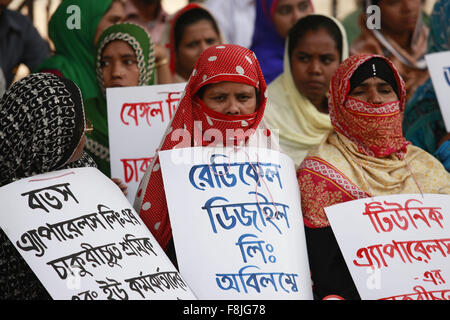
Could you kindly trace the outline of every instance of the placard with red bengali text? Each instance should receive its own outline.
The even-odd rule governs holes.
[[[185,82],[172,84],[130,87],[110,88],[106,89],[107,97],[109,143],[111,170],[111,177],[120,179],[128,185],[128,192],[127,199],[133,204],[139,183],[147,168],[150,164],[162,139],[166,128],[173,117],[185,87]]]
[[[360,295],[362,299],[411,300],[450,300],[450,196],[435,194],[403,194],[360,199],[324,208],[344,258]]]
[[[47,290],[53,299],[64,300],[121,300],[160,299],[195,299],[193,293],[117,186],[96,168],[78,168],[52,172],[23,179],[0,188],[0,226]]]

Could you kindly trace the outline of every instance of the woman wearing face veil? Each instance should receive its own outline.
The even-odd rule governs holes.
[[[320,145],[311,150],[298,169],[297,174],[301,195],[301,202],[315,299],[322,299],[330,295],[337,295],[345,299],[359,299],[358,293],[347,268],[324,211],[325,207],[344,202],[374,196],[413,193],[433,193],[450,194],[450,175],[438,160],[423,150],[410,144],[402,135],[402,121],[405,104],[405,85],[397,70],[389,60],[381,56],[373,55],[357,55],[349,58],[342,63],[331,80],[329,99],[330,118],[334,129]]]
[[[211,47],[202,52],[198,60],[189,81],[186,86],[183,97],[180,101],[175,115],[168,127],[158,150],[168,150],[176,148],[181,148],[213,146],[246,146],[279,148],[263,121],[263,117],[266,104],[266,85],[257,59],[252,51],[241,46],[225,44]],[[172,234],[158,154],[156,155],[141,181],[134,204],[136,210],[163,249],[170,251],[169,245],[172,239]],[[215,131],[213,137],[207,134]]]
[[[0,187],[20,179],[43,173],[70,167],[96,167],[95,163],[87,154],[83,153],[86,127],[81,91],[72,81],[49,73],[36,73],[28,76],[17,82],[5,93],[0,102]],[[35,299],[50,299],[49,295],[38,279],[1,229],[0,236],[0,299],[18,299],[22,300]]]

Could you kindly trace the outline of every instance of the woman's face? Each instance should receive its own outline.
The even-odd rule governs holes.
[[[190,75],[200,54],[206,49],[215,45],[220,44],[220,39],[211,22],[207,20],[201,20],[190,25],[186,26],[183,32],[183,35],[178,46],[176,54],[176,72],[187,79]]]
[[[381,14],[381,18],[382,28],[385,28],[393,32],[409,32],[414,30],[416,26],[418,18],[421,13],[422,5],[421,0],[381,0],[379,3]]]
[[[114,0],[108,10],[100,20],[97,26],[96,31],[94,37],[94,45],[96,44],[102,32],[110,26],[117,23],[124,21],[125,17],[125,11],[124,6],[121,1]]]
[[[340,53],[338,52],[336,42],[325,29],[320,29],[316,31],[310,30],[299,40],[297,45],[292,52],[291,59],[291,68],[294,82],[299,92],[308,98],[312,103],[316,102],[321,103],[325,97],[328,90],[331,79],[335,71],[338,67],[340,63]]]
[[[101,71],[105,88],[118,87],[135,86],[139,86],[139,73],[140,75],[136,54],[130,45],[124,41],[120,40],[116,40],[107,44],[104,49],[101,58]]]
[[[391,102],[398,101],[398,97],[392,86],[385,81],[377,77],[372,77],[367,79],[357,86],[350,92],[348,96],[371,104],[379,105]]]
[[[303,17],[313,12],[313,9],[311,5],[309,0],[278,0],[276,6],[275,11],[273,17],[273,22],[278,33],[282,38],[286,38],[289,31],[298,20]]]
[[[255,87],[245,84],[225,81],[219,83],[207,85],[202,95],[202,99],[206,106],[214,111],[227,115],[246,115],[254,113],[257,107],[257,99]]]

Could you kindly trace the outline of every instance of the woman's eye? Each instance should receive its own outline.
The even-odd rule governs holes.
[[[206,39],[206,43],[209,45],[213,45],[219,42],[218,41],[216,38],[208,38],[210,39]]]
[[[322,58],[322,63],[326,65],[330,64],[331,63],[335,60],[333,57],[327,56]]]
[[[213,100],[220,102],[225,100],[225,96],[215,96],[217,97],[213,97]]]
[[[132,59],[127,59],[123,61],[125,65],[131,65],[137,63],[137,61]]]
[[[196,41],[195,42],[191,42],[186,45],[186,47],[190,48],[194,48],[198,46],[199,43]]]
[[[287,15],[291,13],[292,9],[290,6],[282,6],[277,9],[277,13],[279,13],[281,15]]]
[[[109,63],[110,62],[101,60],[100,63],[100,67],[103,68],[109,65]]]
[[[309,3],[305,1],[306,2],[303,2],[298,5],[298,9],[301,11],[306,11],[309,7]]]

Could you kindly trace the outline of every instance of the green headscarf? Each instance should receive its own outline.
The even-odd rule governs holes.
[[[95,97],[101,94],[97,83],[95,69],[94,42],[94,38],[97,27],[101,19],[111,6],[113,0],[63,0],[56,10],[49,22],[49,36],[55,47],[55,54],[51,57],[47,59],[38,67],[36,71],[55,69],[62,73],[62,75],[76,83],[82,91],[83,99],[87,99]],[[79,13],[79,20],[75,18]],[[76,22],[79,21],[79,26]]]
[[[139,73],[139,86],[153,85],[155,82],[155,57],[154,44],[149,34],[141,27],[135,24],[129,23],[119,23],[109,27],[100,35],[96,49],[96,67],[98,86],[103,94],[96,98],[90,99],[85,102],[85,110],[87,119],[93,123],[94,130],[91,134],[87,135],[85,148],[88,154],[92,156],[100,169],[105,175],[110,176],[109,141],[108,134],[107,111],[104,85],[101,67],[101,60],[102,54],[106,46],[111,42],[117,40],[121,40],[127,42],[135,52],[138,63]]]
[[[101,59],[102,53],[107,44],[116,40],[121,40],[127,42],[132,48],[136,55],[138,63],[138,67],[140,72],[139,77],[139,86],[150,85],[154,85],[155,54],[153,41],[147,31],[136,24],[130,23],[121,23],[110,26],[102,33],[98,41],[96,51],[97,55],[96,60],[96,67],[98,84],[105,95],[105,91],[101,67]]]

